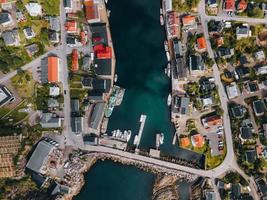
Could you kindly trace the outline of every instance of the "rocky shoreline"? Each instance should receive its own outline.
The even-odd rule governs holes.
[[[84,173],[88,172],[93,165],[98,161],[100,160],[101,161],[110,160],[116,163],[119,163],[125,165],[131,165],[137,167],[137,168],[149,173],[153,173],[159,177],[162,177],[165,181],[165,177],[172,180],[171,182],[174,187],[173,183],[179,180],[190,182],[196,179],[197,177],[196,175],[190,174],[189,173],[177,170],[172,170],[168,169],[155,165],[122,157],[116,155],[101,153],[93,152],[95,153],[85,153],[82,157],[81,155],[81,160],[83,160],[83,166],[78,173],[82,176],[81,180],[78,184],[73,186],[70,193],[63,196],[57,198],[57,199],[66,200],[71,200],[74,196],[78,195],[84,184],[85,183],[84,178]],[[172,193],[174,196],[179,194],[173,194],[174,191],[172,186],[171,188]],[[159,200],[161,198],[155,198],[155,200]],[[155,191],[159,191],[158,190],[157,187]],[[167,184],[167,187],[171,186],[169,185]],[[166,190],[168,192],[170,188]],[[162,192],[161,188],[160,191]],[[156,183],[157,185],[157,180]]]

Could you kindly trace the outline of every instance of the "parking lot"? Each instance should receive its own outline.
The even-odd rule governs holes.
[[[211,156],[217,156],[222,154],[224,147],[224,132],[221,128],[220,126],[212,128],[212,130],[211,130],[206,134],[209,141],[209,145],[211,149]]]

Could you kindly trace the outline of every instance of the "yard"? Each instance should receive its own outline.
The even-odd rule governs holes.
[[[220,165],[223,161],[226,155],[226,151],[224,148],[224,151],[222,155],[216,156],[211,156],[211,149],[208,149],[208,150],[206,154],[206,160],[205,158],[206,164],[206,168],[207,170],[212,169]]]

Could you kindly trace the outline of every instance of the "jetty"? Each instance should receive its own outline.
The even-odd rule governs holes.
[[[142,114],[139,121],[141,122],[138,134],[136,137],[137,138],[135,142],[137,148],[137,150],[140,143],[141,138],[143,133],[143,131],[145,124],[147,116]]]

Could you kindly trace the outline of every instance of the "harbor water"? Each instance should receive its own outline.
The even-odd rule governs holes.
[[[160,150],[182,158],[199,159],[199,155],[193,154],[180,148],[172,145],[172,141],[174,133],[174,128],[170,121],[170,109],[167,105],[167,98],[170,91],[170,80],[164,73],[164,69],[168,63],[164,49],[165,32],[163,26],[160,26],[160,0],[109,0],[107,6],[110,11],[110,26],[116,57],[116,72],[118,75],[118,80],[116,84],[126,89],[123,101],[121,105],[115,108],[109,120],[108,133],[115,129],[126,130],[132,130],[133,134],[137,134],[139,129],[140,123],[139,121],[141,114],[147,115],[143,133],[140,144],[140,148],[148,149],[155,146],[156,133],[164,133],[164,143]],[[79,200],[147,200],[151,199],[152,189],[155,178],[154,175],[144,172],[134,167],[121,165],[110,161],[98,162],[85,176],[85,185],[80,194],[74,199]],[[184,194],[181,193],[182,199],[187,199],[188,191]],[[185,185],[181,182],[180,185]]]

